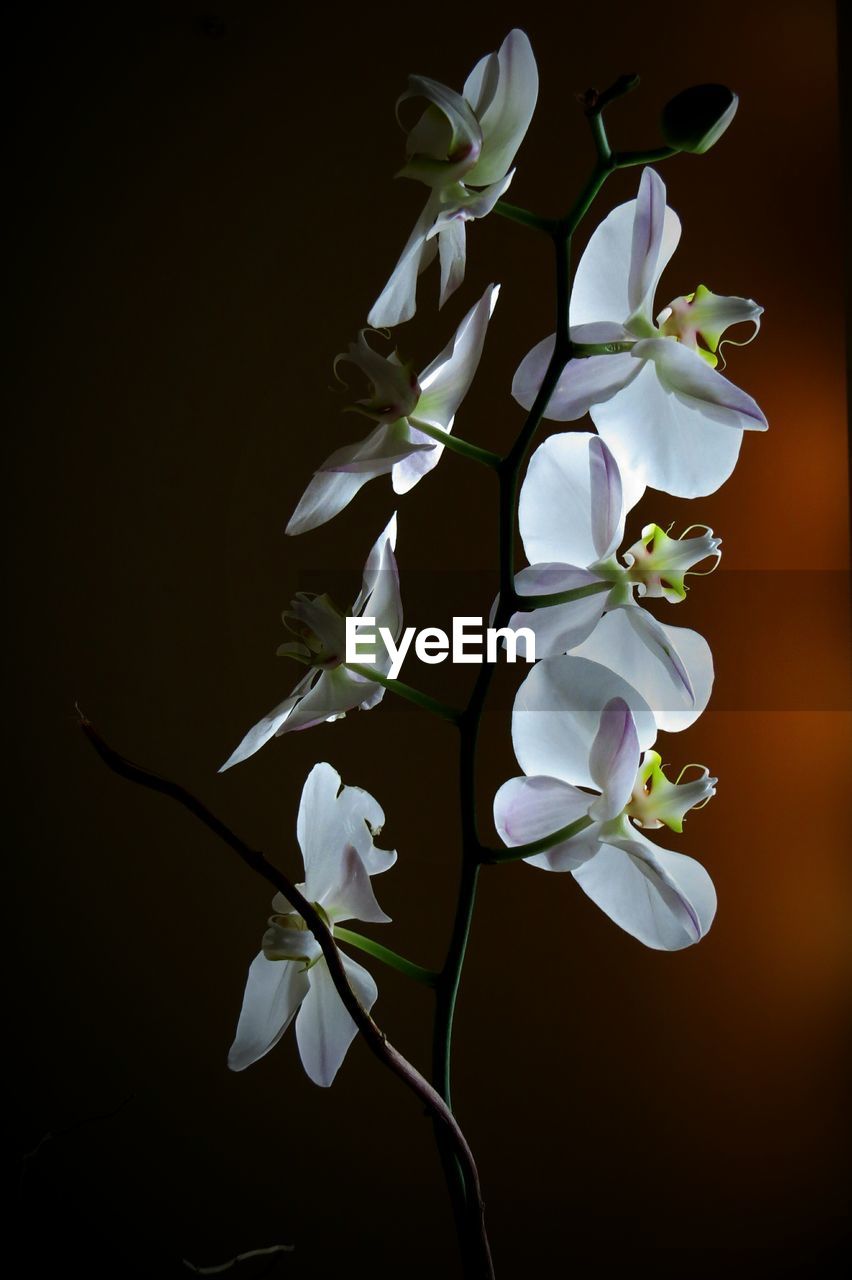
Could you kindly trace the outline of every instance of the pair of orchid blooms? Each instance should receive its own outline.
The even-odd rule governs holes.
[[[703,286],[654,313],[658,282],[680,239],[680,222],[654,169],[644,168],[636,198],[614,209],[595,230],[577,268],[568,310],[572,351],[544,412],[548,419],[573,422],[589,412],[598,434],[575,432],[549,437],[532,456],[519,499],[519,528],[529,566],[516,575],[517,595],[574,594],[562,603],[515,613],[510,625],[533,628],[538,659],[517,692],[512,719],[513,745],[523,775],[505,783],[494,798],[494,822],[506,846],[526,845],[572,825],[573,835],[525,861],[553,872],[568,872],[615,923],[649,947],[673,951],[696,943],[710,928],[717,904],[712,881],[699,862],[651,843],[642,829],[682,830],[684,815],[713,796],[716,781],[704,767],[688,766],[674,783],[665,777],[654,744],[659,731],[676,732],[692,724],[708,703],[713,680],[711,649],[697,632],[661,623],[643,607],[649,599],[683,600],[686,575],[720,558],[719,540],[703,525],[674,538],[653,523],[621,554],[626,517],[648,487],[685,498],[711,494],[732,474],[745,431],[767,428],[755,401],[716,368],[724,334],[731,325],[750,322],[756,334],[762,309],[746,298],[716,296]],[[460,94],[425,77],[412,77],[402,99],[426,99],[427,106],[408,133],[404,175],[426,184],[430,195],[400,258],[367,320],[373,328],[390,328],[414,316],[418,274],[439,255],[441,306],[464,278],[466,223],[489,213],[513,180],[512,162],[533,115],[538,89],[537,66],[526,34],[514,29],[499,50],[478,62]],[[364,331],[339,359],[357,366],[370,388],[357,407],[376,424],[365,439],[335,451],[315,473],[286,528],[299,534],[331,520],[374,477],[390,473],[395,493],[403,495],[437,465],[478,366],[500,286],[490,284],[439,356],[418,375],[396,354],[380,355]],[[241,1070],[270,1050],[294,1018],[301,1059],[312,1081],[330,1085],[355,1034],[316,941],[286,899],[278,895],[260,953],[251,966],[230,1065]],[[303,891],[333,929],[346,919],[386,922],[369,881],[397,858],[373,844],[384,816],[373,796],[342,782],[330,764],[320,763],[305,782],[296,829],[305,864]],[[328,597],[299,594],[283,617],[293,637],[278,650],[307,667],[291,694],[249,731],[223,768],[247,759],[271,738],[378,705],[386,687],[345,663],[344,616]],[[369,554],[352,616],[371,615],[397,639],[403,627],[393,516]],[[511,388],[516,402],[531,409],[556,343],[553,335],[539,342],[520,363]],[[370,973],[344,955],[347,977],[367,1011],[378,994]],[[376,651],[374,672],[386,677],[390,658]]]

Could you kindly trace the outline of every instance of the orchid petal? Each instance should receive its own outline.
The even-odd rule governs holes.
[[[363,614],[367,603],[375,587],[378,576],[387,563],[386,551],[389,546],[391,552],[395,550],[397,531],[397,517],[395,511],[390,520],[370,550],[364,569],[361,589],[352,609],[353,616]]]
[[[416,312],[416,289],[418,276],[434,258],[438,247],[426,237],[433,224],[439,208],[439,201],[433,194],[427,202],[385,287],[369,312],[368,323],[375,328],[393,327],[410,319]]]
[[[359,853],[354,845],[346,844],[336,859],[335,873],[324,893],[318,900],[326,911],[332,923],[340,923],[348,919],[355,919],[371,923],[389,923],[391,918],[380,908],[371,884],[369,874]]]
[[[481,358],[488,325],[499,295],[499,285],[492,284],[487,287],[479,301],[468,311],[450,342],[418,378],[422,394],[409,419],[414,427],[421,422],[447,431],[459,407],[470,388]]]
[[[442,308],[448,299],[462,283],[464,279],[466,262],[466,233],[464,219],[457,217],[443,223],[437,233],[441,278],[440,283],[439,308]]]
[[[742,440],[742,432],[728,425],[721,425],[709,416],[700,402],[680,397],[663,386],[652,360],[641,362],[639,375],[611,400],[593,406],[590,412],[598,431],[616,457],[623,476],[635,472],[647,485],[681,497],[704,496],[715,491],[730,475],[736,463]],[[700,357],[686,351],[688,358],[705,365]],[[672,348],[679,346],[673,339],[661,339]]]
[[[675,951],[692,945],[701,939],[710,928],[716,910],[716,894],[710,877],[699,863],[688,857],[657,848],[637,831],[628,836],[615,836],[601,845],[597,854],[573,873],[583,890],[615,923],[652,949]]]
[[[710,421],[740,430],[766,430],[768,425],[765,417],[753,398],[732,383],[715,369],[700,355],[683,344],[668,338],[653,338],[638,342],[632,352],[635,359],[655,361],[658,376],[663,386],[691,406],[697,407]]]
[[[608,597],[608,591],[602,591],[565,604],[543,607],[528,612],[520,611],[513,614],[509,625],[514,629],[527,627],[533,630],[535,637],[535,654],[538,659],[565,653],[580,644],[592,632],[602,616]],[[551,594],[594,584],[602,580],[592,573],[569,565],[547,563],[531,566],[518,572],[515,579],[515,588],[519,595]],[[521,635],[517,642],[517,654],[526,657],[526,642]]]
[[[366,567],[361,591],[353,609],[353,613],[376,617],[376,629],[386,627],[396,640],[401,630],[403,617],[397,564],[393,553],[396,539],[396,512],[372,550]],[[390,658],[379,659],[378,668],[383,671],[390,663]]]
[[[630,709],[623,699],[615,697],[603,708],[598,731],[592,743],[589,758],[589,771],[601,794],[589,811],[594,818],[605,820],[612,819],[622,812],[631,797],[640,759],[637,731]]]
[[[391,425],[381,424],[363,440],[335,451],[323,464],[309,483],[286,527],[286,534],[297,535],[324,524],[345,508],[363,486],[372,478],[392,471],[398,462],[414,454],[433,451],[437,445],[421,434],[415,438],[403,421]]]
[[[694,630],[655,623],[651,648],[648,644],[650,632],[638,615],[650,616],[640,605],[630,605],[607,613],[590,636],[572,650],[572,654],[600,663],[632,684],[652,709],[659,730],[673,733],[689,727],[706,708],[712,689],[714,675],[712,655],[707,641]],[[673,674],[671,665],[659,648],[660,638],[665,643],[678,667],[688,677],[685,684],[681,674]],[[691,696],[686,683],[692,688]]]
[[[299,682],[293,692],[251,728],[231,755],[219,769],[220,773],[245,760],[254,754],[271,738],[277,734],[294,709],[318,678],[315,670],[311,670]]]
[[[302,964],[291,961],[270,961],[260,952],[250,966],[235,1038],[228,1055],[228,1066],[235,1071],[241,1071],[265,1055],[278,1041],[291,1022],[308,990],[309,981]]]
[[[327,964],[322,960],[309,971],[310,988],[303,1002],[296,1021],[296,1035],[303,1067],[314,1084],[324,1087],[330,1086],[357,1032],[356,1025],[347,1011],[333,983]],[[375,1002],[378,992],[375,982],[366,969],[341,953],[340,957],[349,983],[365,1010],[369,1012]]]
[[[592,536],[598,560],[603,560],[617,549],[623,539],[625,511],[623,503],[621,475],[615,458],[600,437],[594,436],[589,441],[588,449]]]
[[[425,98],[446,120],[448,132],[436,118],[429,107],[408,135],[406,150],[409,159],[398,175],[422,181],[428,185],[440,188],[465,176],[480,154],[482,139],[480,124],[468,101],[449,87],[427,77],[410,75],[407,90],[397,100],[397,110],[402,102],[415,98]]]
[[[594,513],[595,504],[600,504],[603,496],[599,463],[592,463],[590,450],[601,448],[592,434],[577,432],[550,436],[534,453],[521,489],[519,501],[519,528],[527,559],[533,564],[548,562],[587,567],[602,557],[595,538],[593,522],[601,518]],[[607,486],[605,494],[606,508],[615,546],[621,541],[626,513],[641,495],[641,490],[633,487],[622,495],[621,504],[617,503],[615,490]],[[593,475],[596,487],[593,495]]]
[[[574,358],[568,361],[561,374],[544,412],[546,419],[558,421],[574,421],[589,411],[591,406],[615,396],[638,375],[630,352]],[[555,347],[555,334],[536,345],[524,358],[515,373],[512,385],[512,396],[523,408],[530,411],[543,381]],[[623,340],[623,330],[619,329],[620,337],[600,339],[604,341]],[[590,336],[589,341],[599,340]]]
[[[526,774],[556,777],[577,786],[595,786],[589,765],[591,747],[599,728],[602,710],[613,697],[621,697],[627,704],[635,720],[640,750],[644,750],[654,742],[657,730],[653,713],[641,695],[624,679],[597,663],[572,655],[544,659],[533,667],[518,690],[513,708],[512,735],[516,758]]]
[[[571,326],[609,320],[624,325],[636,308],[630,300],[644,287],[643,305],[647,308],[646,321],[651,322],[651,305],[656,284],[679,242],[681,232],[679,218],[670,208],[665,209],[661,235],[659,231],[659,188],[663,184],[652,170],[646,169],[640,183],[640,198],[644,203],[640,210],[640,200],[633,200],[619,206],[608,215],[593,233],[578,265],[573,284],[569,315]],[[634,226],[638,219],[640,226],[634,251]],[[630,292],[631,280],[635,285],[635,293]]]
[[[526,844],[544,837],[585,816],[593,799],[589,794],[555,778],[537,776],[511,779],[501,786],[494,798],[494,822],[501,839],[509,847]],[[527,857],[524,861],[546,870],[562,872],[573,870],[594,854],[599,842],[599,825],[587,828],[569,840],[553,846],[545,852]]]
[[[396,850],[384,850],[375,846],[374,837],[380,833],[385,821],[384,811],[372,795],[359,787],[345,785],[337,798],[341,827],[345,832],[347,841],[356,848],[370,876],[384,872],[397,862]]]
[[[538,96],[538,70],[529,40],[523,30],[513,29],[503,42],[498,52],[480,60],[464,84],[464,96],[471,103],[482,130],[482,148],[478,159],[465,176],[465,182],[480,187],[495,182],[504,176],[511,165],[530,124]]]

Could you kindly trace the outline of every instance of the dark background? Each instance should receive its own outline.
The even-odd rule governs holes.
[[[322,758],[381,800],[400,863],[376,887],[394,922],[380,936],[424,964],[439,965],[448,934],[458,862],[453,729],[399,703],[280,740],[222,778],[215,771],[247,728],[290,689],[296,672],[276,657],[282,607],[300,584],[330,582],[342,606],[353,600],[366,552],[394,507],[388,481],[374,481],[333,524],[293,541],[282,530],[315,464],[361,429],[332,388],[331,358],[351,340],[390,271],[424,197],[418,186],[391,181],[403,155],[392,107],[411,70],[454,85],[519,22],[529,33],[540,65],[542,92],[509,198],[545,214],[564,211],[593,158],[575,92],[637,69],[643,87],[609,115],[616,146],[655,146],[658,108],[690,82],[726,81],[742,95],[735,126],[707,157],[679,157],[661,169],[685,233],[657,302],[697,287],[753,296],[767,308],[758,342],[729,356],[729,372],[768,413],[770,433],[746,438],[739,468],[721,492],[691,504],[651,494],[629,524],[705,521],[724,537],[724,569],[662,618],[703,630],[716,651],[713,708],[687,733],[664,742],[667,761],[705,760],[721,778],[718,797],[668,843],[703,860],[719,888],[719,920],[701,946],[676,956],[648,952],[609,922],[571,881],[518,865],[485,873],[457,1018],[455,1105],[480,1162],[499,1276],[610,1275],[644,1262],[664,1274],[829,1272],[847,1201],[841,1051],[845,1021],[848,685],[842,258],[834,7],[824,1],[651,7],[617,0],[605,6],[220,6],[211,17],[186,4],[121,6],[106,17],[80,7],[11,6],[5,21],[15,87],[8,174],[12,410],[8,438],[7,856],[21,884],[12,912],[8,1054],[21,1076],[9,1099],[23,1162],[18,1274],[169,1276],[275,1241],[296,1245],[270,1275],[457,1276],[450,1218],[429,1128],[411,1097],[356,1043],[330,1092],[303,1077],[293,1035],[242,1076],[225,1068],[245,979],[269,910],[269,890],[178,809],[107,774],[75,728],[75,698],[119,749],[183,781],[297,879],[296,802],[308,768]],[[422,368],[492,278],[504,283],[478,379],[457,421],[461,434],[504,451],[523,420],[507,393],[512,369],[553,323],[548,244],[494,216],[469,228],[469,279],[438,316],[436,268],[421,280],[418,315],[396,338]],[[493,477],[450,455],[400,506],[398,554],[409,623],[487,610],[495,587]],[[427,1065],[430,994],[373,965],[381,986],[376,1018],[414,1062]],[[485,726],[481,801],[515,771],[507,720],[517,674],[504,670]],[[473,671],[406,666],[407,679],[458,699]],[[607,185],[594,217],[635,193],[635,170]]]

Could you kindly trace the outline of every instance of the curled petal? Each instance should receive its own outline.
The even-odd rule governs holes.
[[[652,320],[654,294],[662,271],[677,247],[680,236],[680,223],[675,214],[666,207],[666,187],[653,169],[645,168],[642,173],[639,192],[635,205],[632,233],[630,269],[628,279],[628,299],[629,313],[649,325]]]
[[[573,874],[583,890],[616,924],[650,948],[671,951],[682,949],[699,941],[709,930],[716,911],[716,895],[712,880],[700,864],[689,857],[659,849],[638,832],[612,837],[601,845],[595,856],[576,870]]]
[[[330,1086],[357,1031],[356,1025],[345,1008],[334,985],[326,963],[322,959],[309,972],[310,988],[301,1006],[296,1023],[296,1036],[303,1066],[310,1079],[322,1088]],[[372,1008],[378,994],[375,982],[366,969],[341,953],[341,957],[348,981],[367,1012]]]
[[[270,961],[260,952],[251,963],[235,1038],[228,1055],[228,1066],[235,1071],[241,1071],[266,1054],[278,1041],[291,1022],[308,990],[309,982],[302,963],[290,961]]]
[[[500,787],[494,799],[494,822],[501,839],[510,847],[526,844],[544,837],[585,816],[588,812],[592,796],[556,778],[536,776],[511,779]],[[542,869],[561,872],[573,870],[594,854],[598,845],[598,825],[586,828],[577,835],[540,854],[533,855],[523,860]]]
[[[440,188],[465,176],[478,159],[482,144],[482,132],[475,114],[466,98],[444,85],[427,77],[413,75],[409,77],[408,89],[398,98],[397,111],[402,102],[415,98],[425,98],[431,105],[409,133],[406,148],[409,159],[398,175],[419,180],[430,186]]]
[[[496,182],[506,174],[526,133],[535,108],[538,92],[538,70],[529,40],[523,30],[515,29],[509,33],[497,53],[482,59],[470,74],[464,86],[464,96],[470,102],[479,121],[482,133],[482,148],[478,159],[466,176],[465,181],[475,186],[483,186]]]
[[[592,536],[598,560],[603,560],[614,552],[621,543],[624,532],[624,510],[620,470],[611,452],[600,437],[593,436],[589,442],[590,491]]]

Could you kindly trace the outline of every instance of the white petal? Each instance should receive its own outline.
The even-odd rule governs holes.
[[[721,425],[706,414],[700,402],[677,395],[662,386],[653,360],[642,362],[639,375],[612,400],[592,406],[591,416],[599,432],[616,457],[623,475],[635,472],[647,485],[681,497],[704,496],[715,491],[730,475],[736,463],[742,440],[742,431],[727,425]],[[662,339],[673,347],[679,345],[670,339]],[[704,363],[699,357],[687,352],[691,358]]]
[[[697,719],[706,707],[712,690],[714,674],[712,655],[706,640],[693,630],[657,623],[678,663],[687,673],[695,701],[690,698],[681,678],[672,675],[670,666],[661,660],[658,650],[647,647],[644,632],[633,625],[634,612],[642,607],[635,605],[616,609],[605,615],[592,634],[571,652],[576,656],[581,656],[601,664],[629,681],[638,691],[652,710],[659,730],[670,732],[685,729]]]
[[[588,448],[590,475],[591,518],[593,540],[598,559],[604,559],[613,553],[620,545],[623,538],[625,513],[620,471],[614,456],[600,437],[595,436],[590,439]]]
[[[514,28],[507,36],[496,55],[490,55],[479,62],[465,83],[464,96],[472,105],[481,127],[483,143],[478,161],[466,174],[465,181],[478,187],[497,181],[506,174],[526,133],[536,105],[538,90],[538,70],[529,40],[523,31]]]
[[[673,212],[667,209],[665,185],[653,169],[645,168],[641,176],[639,194],[635,206],[632,236],[630,270],[628,281],[628,304],[631,315],[639,315],[648,323],[652,323],[654,294],[662,271],[676,248],[680,235],[680,224]]]
[[[392,327],[410,319],[416,312],[416,288],[418,275],[434,258],[436,251],[434,242],[427,240],[427,235],[434,222],[439,206],[438,198],[432,194],[423,210],[386,285],[368,314],[368,323],[375,328]]]
[[[614,396],[637,375],[634,363],[629,353],[593,356],[569,360],[562,372],[544,414],[548,420],[573,421],[587,413],[592,405]],[[530,410],[541,386],[555,346],[555,334],[536,345],[524,358],[515,373],[512,385],[512,395],[523,408]]]
[[[380,908],[371,885],[369,874],[359,853],[354,845],[348,844],[342,847],[338,843],[338,854],[334,877],[318,900],[326,911],[332,923],[341,923],[350,918],[372,923],[390,923],[390,917]]]
[[[305,1071],[313,1082],[323,1087],[330,1086],[357,1031],[356,1025],[345,1008],[333,983],[326,962],[322,959],[309,971],[310,989],[302,1004],[296,1023],[296,1034],[301,1058]],[[364,968],[341,953],[341,957],[348,980],[365,1009],[369,1012],[377,997],[377,987],[372,977]]]
[[[313,902],[319,901],[337,877],[341,851],[346,842],[347,832],[338,810],[337,798],[342,784],[339,773],[329,763],[319,762],[312,768],[303,785],[298,812],[296,832],[305,868],[305,895]]]
[[[250,967],[235,1039],[229,1053],[228,1064],[233,1071],[243,1070],[263,1056],[278,1042],[294,1016],[308,989],[308,978],[301,963],[290,961],[268,961],[261,952],[255,958]]]
[[[657,730],[653,714],[641,695],[624,679],[600,665],[580,657],[568,656],[544,659],[533,668],[519,689],[513,709],[512,734],[516,757],[526,774],[552,776],[578,786],[594,786],[589,760],[592,744],[598,731],[602,710],[613,697],[620,697],[627,703],[635,719],[640,749],[644,750],[654,742]]]
[[[372,550],[365,567],[361,591],[353,607],[353,615],[375,616],[377,632],[380,627],[388,628],[396,640],[401,630],[403,618],[398,570],[394,554],[396,535],[396,512]],[[377,670],[385,672],[390,663],[390,658],[386,655],[378,657]]]
[[[716,895],[711,879],[702,866],[691,858],[657,848],[636,831],[631,837],[601,845],[597,854],[573,873],[585,892],[616,924],[649,947],[661,950],[679,950],[700,940],[710,928],[716,910]]]
[[[455,218],[446,222],[441,228],[437,236],[441,275],[440,280],[439,308],[442,308],[448,299],[464,281],[466,261],[466,233],[464,219]]]
[[[538,659],[565,653],[581,643],[592,632],[602,616],[608,596],[607,590],[565,604],[541,608],[528,612],[520,611],[514,614],[509,625],[514,629],[530,627],[535,635],[535,654]],[[515,587],[520,595],[550,594],[594,584],[601,581],[596,575],[575,567],[558,564],[540,564],[521,570],[515,577]],[[521,636],[517,643],[517,653],[526,657],[526,644]]]
[[[634,199],[614,209],[595,230],[579,263],[573,285],[569,314],[571,326],[607,320],[623,324],[634,310],[630,300],[629,287],[633,254],[633,234],[638,201]],[[643,278],[650,301],[662,272],[673,254],[680,237],[680,220],[671,209],[666,208],[662,233],[652,268],[650,261],[643,263],[644,270],[635,272],[635,278]],[[646,170],[640,183],[640,194],[644,185],[647,197],[652,179],[645,180]]]
[[[357,786],[344,786],[337,799],[341,823],[345,825],[347,839],[357,850],[369,875],[379,874],[390,868],[397,860],[397,851],[380,849],[374,845],[374,836],[380,832],[384,824],[385,816],[382,808],[372,795]]]
[[[461,95],[441,83],[426,77],[410,75],[407,89],[397,101],[397,110],[403,101],[413,98],[425,98],[444,118],[437,127],[433,113],[428,108],[409,134],[406,147],[409,160],[397,176],[409,177],[440,188],[463,177],[480,154],[482,142],[481,128],[469,102]],[[454,163],[448,156],[458,157]]]
[[[421,435],[413,437],[404,423],[380,424],[363,440],[335,451],[323,464],[309,483],[286,528],[286,534],[296,535],[320,526],[344,509],[361,488],[373,477],[391,472],[397,462],[413,454],[435,449],[434,443]]]
[[[392,472],[392,484],[394,492],[399,495],[407,493],[430,471],[438,464],[446,446],[435,441],[412,426],[410,430],[412,440],[421,442],[432,447],[411,454],[394,465]],[[445,429],[451,432],[453,424],[451,420]]]
[[[507,846],[512,847],[538,840],[585,816],[593,799],[589,794],[555,778],[537,776],[511,779],[500,787],[494,798],[494,822],[500,837]],[[523,860],[544,869],[558,872],[573,870],[594,854],[598,845],[598,826],[596,825],[542,853]]]
[[[591,816],[605,820],[613,818],[623,811],[631,796],[639,765],[640,755],[636,727],[629,706],[620,698],[614,698],[602,710],[599,728],[591,747],[589,762],[590,773],[601,794],[590,810]]]
[[[317,678],[316,672],[312,669],[301,679],[292,693],[252,727],[218,772],[223,772],[234,765],[247,759],[259,750],[268,740],[279,732],[312,684]]]
[[[669,338],[653,338],[638,342],[632,351],[635,358],[654,360],[661,383],[685,402],[699,408],[709,420],[740,430],[766,430],[768,425],[765,417],[753,398],[732,383],[716,370],[700,355],[683,344]]]
[[[341,718],[346,712],[365,705],[366,701],[372,697],[376,688],[382,688],[373,682],[365,680],[342,667],[322,671],[319,679],[310,691],[303,697],[276,731],[276,737],[286,733],[306,729],[327,721]]]
[[[519,501],[519,527],[527,559],[532,564],[547,562],[586,567],[602,558],[597,549],[593,528],[592,469],[590,463],[590,449],[597,438],[588,433],[574,432],[550,436],[534,453],[521,489]],[[617,545],[623,537],[624,516],[642,493],[634,484],[622,497],[622,509],[618,514],[611,534]],[[613,493],[607,496],[608,519],[617,514]]]
[[[441,353],[418,377],[422,394],[410,417],[413,426],[420,422],[447,430],[470,387],[479,365],[489,321],[499,294],[499,285],[492,284],[487,287],[479,301],[468,311],[450,342]]]

